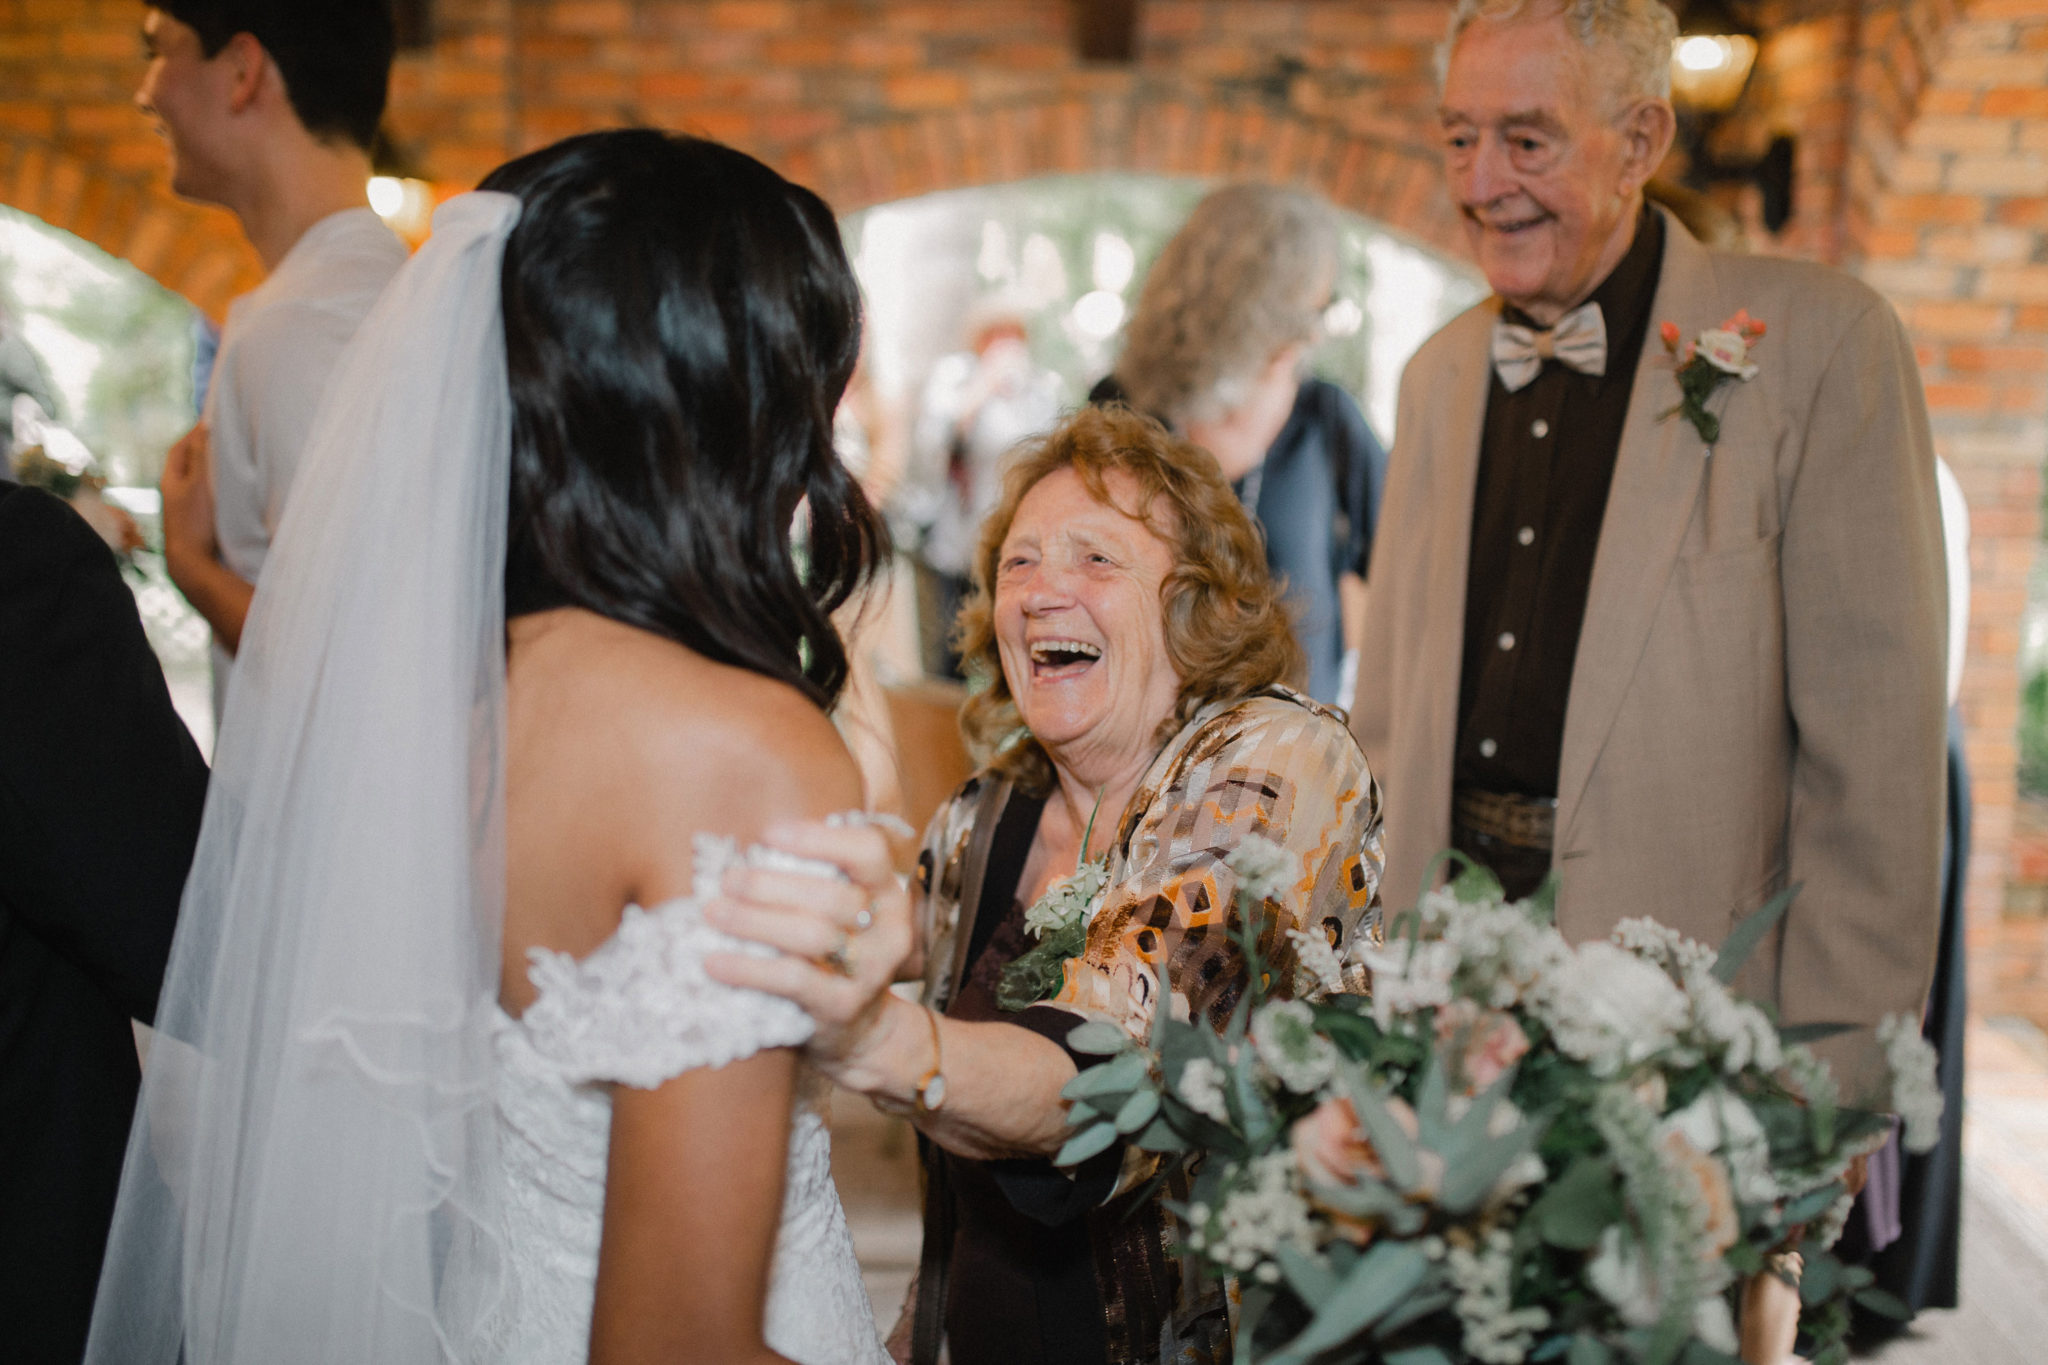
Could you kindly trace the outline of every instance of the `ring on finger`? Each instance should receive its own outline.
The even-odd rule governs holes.
[[[868,905],[857,913],[854,923],[856,932],[864,932],[870,928],[874,922],[875,916],[875,902],[871,900]]]

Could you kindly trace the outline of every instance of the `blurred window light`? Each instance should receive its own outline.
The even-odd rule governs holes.
[[[977,271],[981,278],[991,283],[1008,279],[1014,272],[1008,235],[1002,223],[990,218],[982,226],[981,240],[977,263]]]
[[[1106,289],[1097,289],[1084,295],[1076,301],[1071,312],[1072,323],[1082,335],[1098,341],[1105,340],[1114,334],[1123,322],[1126,307],[1121,295]]]
[[[429,230],[433,205],[432,187],[423,180],[381,175],[368,179],[366,190],[369,205],[396,234],[415,245],[424,239]]]
[[[367,190],[369,204],[378,215],[388,220],[402,211],[404,204],[404,186],[401,178],[390,176],[375,176],[368,179]]]
[[[1365,315],[1362,307],[1353,299],[1344,296],[1332,302],[1322,315],[1322,327],[1325,334],[1332,338],[1344,338],[1356,335],[1363,324]]]
[[[1120,294],[1130,283],[1135,273],[1136,253],[1130,242],[1115,232],[1098,232],[1094,238],[1091,277],[1096,289]]]
[[[1045,306],[1064,298],[1068,291],[1068,281],[1064,263],[1057,245],[1044,233],[1032,233],[1023,243],[1020,286],[1033,306]]]
[[[1675,41],[1671,71],[1674,102],[1714,113],[1733,107],[1744,89],[1759,49],[1755,39],[1744,34],[1693,34]]]

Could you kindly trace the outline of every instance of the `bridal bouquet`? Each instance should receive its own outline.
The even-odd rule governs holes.
[[[1902,1316],[1901,1307],[1827,1252],[1848,1216],[1844,1171],[1888,1132],[1889,1118],[1843,1106],[1829,1072],[1808,1047],[1837,1027],[1785,1028],[1728,989],[1744,957],[1783,912],[1790,892],[1745,922],[1718,953],[1645,918],[1622,922],[1608,940],[1569,946],[1552,925],[1549,894],[1507,903],[1491,876],[1474,867],[1392,924],[1384,942],[1355,950],[1373,975],[1372,995],[1283,1000],[1257,947],[1256,923],[1279,863],[1258,838],[1232,860],[1241,877],[1236,934],[1250,964],[1251,988],[1222,1033],[1159,1013],[1144,1046],[1104,1023],[1083,1024],[1068,1039],[1076,1050],[1105,1058],[1067,1085],[1075,1130],[1058,1160],[1070,1164],[1122,1140],[1186,1163],[1192,1197],[1178,1206],[1186,1253],[1242,1286],[1238,1342],[1265,1365],[1380,1361],[1400,1365],[1558,1361],[1565,1365],[1705,1365],[1737,1359],[1732,1304],[1743,1278],[1803,1257],[1799,1292],[1819,1365],[1842,1361],[1851,1300]],[[1897,1017],[1880,1029],[1910,1150],[1932,1145],[1942,1103],[1917,1021]],[[1318,935],[1300,935],[1298,995],[1338,987],[1338,959]]]

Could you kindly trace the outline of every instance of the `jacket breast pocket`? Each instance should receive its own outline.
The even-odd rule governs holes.
[[[1776,533],[1730,547],[1720,547],[1681,554],[1677,562],[1678,575],[1685,583],[1698,587],[1775,575],[1781,537]]]

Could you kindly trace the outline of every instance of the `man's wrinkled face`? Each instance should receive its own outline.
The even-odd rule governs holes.
[[[1593,70],[1594,65],[1555,11],[1504,22],[1476,21],[1462,33],[1450,58],[1440,112],[1449,187],[1464,219],[1468,240],[1493,290],[1545,325],[1589,295],[1625,252],[1632,235],[1637,179],[1618,117],[1624,106]]]
[[[148,65],[134,99],[138,108],[153,120],[169,146],[171,189],[180,196],[219,203],[224,176],[223,153],[216,150],[232,98],[233,72],[226,48],[209,60],[196,30],[153,6],[145,11],[142,34]]]

